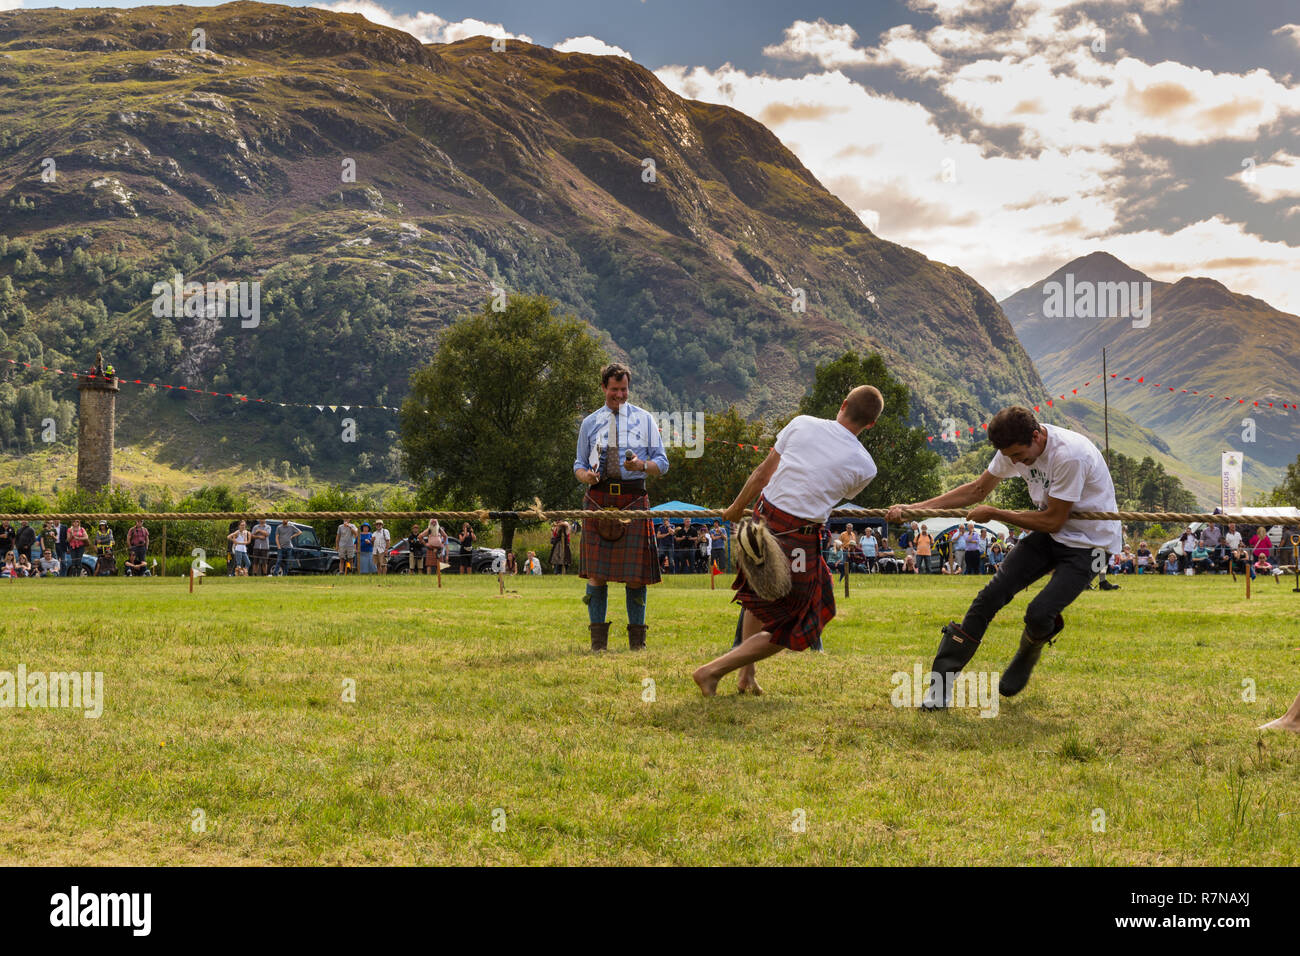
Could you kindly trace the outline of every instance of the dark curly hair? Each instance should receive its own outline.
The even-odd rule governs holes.
[[[987,432],[989,441],[999,450],[1003,450],[1014,445],[1028,445],[1032,443],[1034,432],[1040,427],[1032,412],[1027,408],[1019,406],[1012,406],[1000,410],[993,418],[989,424]]]

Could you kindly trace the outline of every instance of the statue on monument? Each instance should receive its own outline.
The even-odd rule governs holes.
[[[115,376],[115,368],[111,365],[105,366],[102,354],[102,351],[97,350],[95,366],[91,370],[91,375],[105,380],[111,382]]]

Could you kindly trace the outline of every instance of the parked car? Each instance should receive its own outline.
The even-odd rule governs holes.
[[[505,550],[497,548],[482,548],[474,547],[471,554],[471,570],[476,573],[495,573],[504,567]],[[393,545],[388,556],[388,573],[409,573],[409,550],[406,538],[401,538]],[[450,538],[447,543],[447,559],[454,569],[458,568],[457,558],[463,553],[459,541]]]
[[[338,550],[322,546],[312,526],[294,522],[287,522],[301,533],[295,540],[287,558],[289,574],[338,573],[339,565]],[[268,519],[266,523],[271,527],[268,572],[273,571],[278,560],[279,549],[276,543],[278,530],[281,521]],[[228,533],[237,530],[238,519],[229,523]]]

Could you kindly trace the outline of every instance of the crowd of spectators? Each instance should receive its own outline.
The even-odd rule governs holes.
[[[695,523],[687,516],[680,525],[675,525],[668,519],[661,519],[655,530],[655,540],[662,573],[682,574],[709,573],[715,565],[723,573],[730,569],[727,531],[720,521],[714,520],[711,526],[701,523]]]
[[[890,573],[994,574],[1022,534],[1012,527],[1005,536],[964,522],[933,536],[925,523],[913,522],[901,528],[896,547],[891,547],[888,537],[880,528],[867,527],[858,533],[850,523],[838,536],[823,527],[822,538],[823,555],[829,567],[838,574],[883,572]],[[1232,524],[1208,524],[1196,530],[1186,527],[1167,551],[1153,551],[1146,540],[1127,533],[1123,550],[1108,556],[1107,571],[1110,575],[1156,573],[1192,575],[1202,573],[1277,573],[1296,566],[1296,540],[1300,538],[1300,528],[1284,527],[1277,543],[1270,536],[1268,528],[1262,526],[1242,529]]]
[[[822,527],[822,554],[831,570],[843,577],[846,573],[994,574],[1022,534],[1012,527],[1005,535],[963,521],[934,535],[922,521],[902,525],[894,545],[883,528],[865,525],[859,532],[851,522],[838,535]],[[1168,549],[1126,532],[1123,550],[1108,556],[1107,574],[1279,573],[1296,565],[1296,542],[1300,542],[1300,527],[1284,527],[1276,542],[1264,526],[1243,528],[1231,523],[1185,528]],[[340,573],[385,574],[394,548],[405,543],[405,554],[395,553],[412,573],[471,573],[477,535],[467,522],[452,536],[433,518],[423,527],[414,523],[405,537],[395,537],[379,519],[358,524],[345,517],[334,533]],[[80,573],[102,575],[117,574],[116,538],[105,520],[90,530],[79,522],[44,521],[40,526],[0,519],[0,577],[45,577]],[[677,525],[665,517],[655,527],[655,541],[663,574],[692,574],[731,570],[727,531],[718,520],[706,523],[685,518]],[[289,521],[272,526],[259,517],[250,525],[241,519],[228,535],[228,575],[275,576],[290,571],[288,555],[301,530]],[[573,566],[581,524],[560,520],[552,524],[548,562],[551,573],[566,574]],[[147,561],[150,533],[138,519],[126,534],[123,573],[128,576],[148,576],[157,572],[157,559]],[[520,568],[512,551],[505,554],[505,573],[543,574],[543,561],[530,550]],[[278,555],[273,565],[269,557],[273,541]]]
[[[1021,535],[1015,528],[1006,535],[1000,535],[965,521],[934,535],[925,523],[911,522],[900,529],[895,547],[891,546],[887,532],[878,527],[866,526],[860,532],[850,523],[837,535],[823,527],[822,538],[823,555],[829,567],[842,576],[847,573],[993,574]]]

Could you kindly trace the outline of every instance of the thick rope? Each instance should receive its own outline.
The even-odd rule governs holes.
[[[370,511],[364,510],[303,512],[299,511],[200,512],[182,513],[173,512],[0,514],[0,519],[13,521],[78,520],[85,522],[112,521],[234,521],[259,517],[274,520],[301,521],[323,519],[361,518],[391,520],[419,520],[434,518],[440,521],[493,521],[507,518],[526,523],[553,520],[664,518],[721,518],[725,512],[714,509],[686,510],[543,510],[539,499],[535,499],[532,508],[520,511]],[[1186,524],[1196,522],[1253,525],[1300,524],[1300,519],[1293,515],[1261,514],[1256,515],[1125,511],[1109,512],[1080,511],[1071,513],[1071,519]],[[967,509],[903,509],[901,514],[904,521],[941,517],[967,519]],[[843,508],[832,511],[832,515],[840,517],[885,518],[890,509]]]

